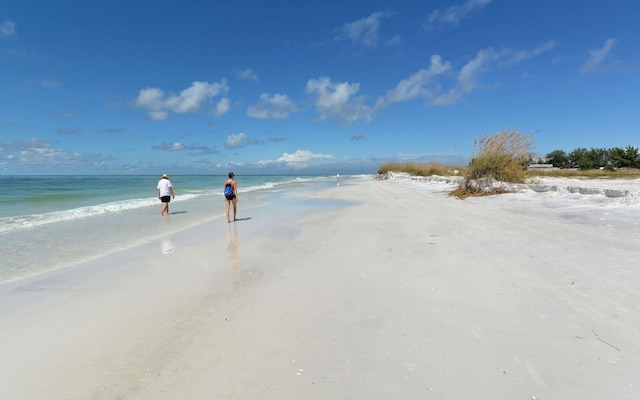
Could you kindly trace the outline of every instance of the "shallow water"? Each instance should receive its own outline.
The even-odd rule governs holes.
[[[37,275],[81,262],[98,258],[114,252],[146,243],[218,218],[224,218],[225,206],[222,191],[224,177],[182,176],[171,177],[177,197],[170,202],[171,215],[160,217],[160,206],[155,189],[158,177],[129,177],[5,177],[11,189],[0,198],[2,213],[0,219],[0,283]],[[248,176],[239,178],[239,217],[252,208],[262,206],[271,194],[289,189],[333,183],[332,179],[314,176],[299,177],[285,176]]]

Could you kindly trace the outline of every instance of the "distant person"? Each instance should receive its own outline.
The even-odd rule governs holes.
[[[226,204],[226,216],[229,224],[231,222],[230,218],[230,205],[233,204],[233,221],[236,221],[237,205],[238,198],[237,195],[237,183],[234,178],[234,173],[230,172],[227,179],[224,184],[224,193]]]
[[[161,214],[162,217],[166,211],[167,216],[170,214],[169,209],[169,203],[172,197],[175,199],[175,197],[173,189],[172,184],[167,174],[163,174],[160,180],[157,185],[158,197],[162,203]]]
[[[340,176],[339,172],[336,176],[337,180],[337,186],[340,186]]]

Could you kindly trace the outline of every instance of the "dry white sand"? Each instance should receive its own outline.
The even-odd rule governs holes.
[[[321,198],[352,201],[339,207],[326,207],[309,197],[252,210],[250,219],[230,225],[220,220],[143,247],[45,277],[0,288],[0,399],[581,399],[640,399],[640,234],[637,223],[613,224],[578,213],[518,206],[517,202],[492,197],[458,200],[437,192],[419,192],[396,182],[360,178],[320,193]],[[322,211],[294,213],[307,202]]]

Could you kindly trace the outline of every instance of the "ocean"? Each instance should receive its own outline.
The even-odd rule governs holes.
[[[222,189],[226,176],[183,175],[170,177],[176,196],[170,203],[171,216],[160,217],[160,203],[157,197],[156,186],[161,176],[2,176],[3,189],[0,193],[0,284],[35,276],[149,242],[217,218],[226,218]],[[240,217],[248,205],[256,206],[267,199],[268,195],[294,187],[335,184],[335,177],[317,176],[278,176],[251,175],[235,177],[238,182]]]

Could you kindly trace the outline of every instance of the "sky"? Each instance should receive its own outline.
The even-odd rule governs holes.
[[[451,0],[392,1],[362,0],[285,1],[241,0],[228,2],[155,0],[71,1],[0,0],[0,174],[227,174],[333,174],[374,173],[385,162],[432,162],[464,166],[473,155],[477,139],[506,130],[532,136],[533,152],[542,156],[554,150],[640,146],[640,0]]]

